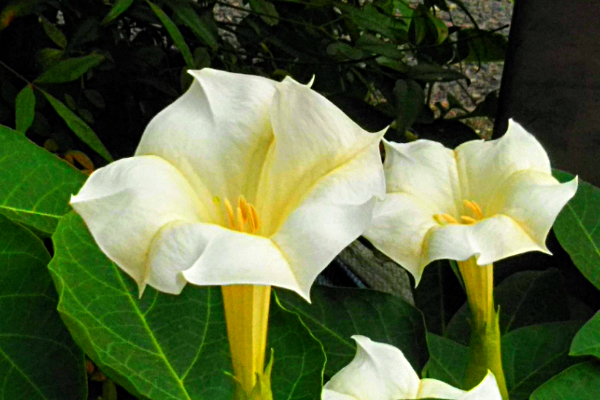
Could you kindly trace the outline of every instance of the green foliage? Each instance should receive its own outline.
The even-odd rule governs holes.
[[[600,189],[580,180],[578,190],[574,197],[564,208],[559,215],[554,225],[554,230],[561,245],[569,254],[574,263],[586,278],[600,290],[600,230],[596,229],[600,223]],[[555,177],[562,182],[575,178],[570,173],[554,170]]]
[[[6,127],[0,126],[0,170],[11,173],[3,173],[0,182],[0,213],[17,222],[31,226],[40,231],[47,233],[53,232],[60,218],[70,210],[68,203],[71,194],[76,193],[86,179],[84,175],[63,161],[32,143],[21,134]]]
[[[586,362],[572,366],[556,376],[537,389],[530,398],[530,400],[570,400],[595,399],[600,396],[600,364],[592,362]]]
[[[575,356],[591,355],[600,358],[600,312],[597,312],[591,320],[589,320],[577,334],[574,339],[571,346],[570,355]]]
[[[16,123],[16,130],[25,134],[31,126],[33,122],[35,114],[35,95],[31,86],[27,84],[19,93],[16,99],[15,109],[16,117],[15,115]]]
[[[154,399],[232,399],[234,380],[226,372],[231,372],[230,360],[222,301],[219,287],[200,288],[189,285],[177,296],[160,293],[148,287],[139,299],[137,285],[100,251],[78,214],[72,213],[62,219],[53,238],[56,253],[49,267],[60,295],[58,310],[75,340],[104,372],[132,393]],[[276,374],[272,377],[272,388],[277,398],[310,399],[318,397],[322,386],[322,373],[325,357],[321,345],[308,332],[296,315],[274,306],[270,318],[269,345],[274,349]]]
[[[0,376],[2,376],[2,389],[0,393],[0,400],[21,399],[43,400],[64,399],[83,400],[87,398],[87,391],[83,352],[75,345],[56,311],[57,297],[55,288],[45,266],[51,258],[41,240],[28,230],[0,215],[0,312]]]
[[[353,359],[356,351],[355,342],[351,339],[352,335],[365,335],[375,341],[388,343],[401,349],[416,370],[422,367],[427,358],[425,338],[425,329],[422,317],[418,310],[398,297],[374,291],[345,288],[336,288],[315,286],[311,291],[311,305],[295,294],[281,290],[276,291],[278,301],[284,308],[297,314],[312,333],[323,345],[327,357],[326,374],[330,377]]]

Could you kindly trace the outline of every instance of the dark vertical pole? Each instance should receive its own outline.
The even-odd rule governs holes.
[[[600,0],[558,0],[550,2],[543,0],[515,0],[507,56],[502,81],[498,114],[494,130],[494,138],[499,137],[505,132],[508,120],[512,118],[520,123],[540,140],[548,152],[554,167],[578,174],[584,179],[600,186]]]

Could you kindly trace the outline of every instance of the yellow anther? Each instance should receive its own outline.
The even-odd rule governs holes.
[[[470,210],[472,211],[476,219],[483,219],[484,217],[482,211],[480,207],[475,201],[463,200],[463,204]]]
[[[228,216],[228,220],[230,228],[235,229],[235,221],[234,212],[232,206],[230,202],[226,197],[224,201],[225,208],[227,212]]]
[[[259,217],[255,208],[252,204],[249,204],[249,213],[252,217],[253,232],[254,231],[255,232],[259,230],[261,226]]]
[[[242,195],[241,195],[238,200],[238,206],[241,210],[242,212],[242,216],[244,223],[248,218],[248,204],[244,196]]]
[[[253,213],[251,211],[250,206],[248,209],[248,223],[251,233],[257,232],[256,231],[256,224]]]
[[[245,221],[244,221],[242,209],[239,207],[237,207],[237,228],[240,232],[244,232],[246,231],[245,226]]]
[[[461,221],[466,224],[473,224],[478,222],[477,220],[471,217],[467,216],[461,216]]]
[[[444,213],[445,214],[436,214],[432,217],[436,220],[435,221],[442,225],[451,224],[458,224],[458,221],[452,216],[448,214]]]

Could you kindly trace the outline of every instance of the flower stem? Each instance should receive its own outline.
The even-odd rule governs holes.
[[[493,264],[478,266],[473,256],[466,261],[458,262],[459,269],[463,278],[471,312],[471,335],[467,368],[462,386],[467,390],[471,389],[481,382],[489,370],[494,374],[503,400],[509,400],[502,363],[501,348],[501,339],[499,323],[499,312],[495,309],[493,297]]]
[[[234,399],[241,400],[249,398],[257,382],[257,377],[263,376],[264,369],[271,287],[267,286],[241,285],[232,285],[230,286],[222,286],[222,291],[230,350],[232,358],[234,376],[238,383]]]

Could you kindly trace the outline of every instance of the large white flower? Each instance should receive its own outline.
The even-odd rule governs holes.
[[[548,233],[561,209],[576,192],[577,179],[561,185],[552,175],[548,156],[538,141],[517,123],[511,120],[506,134],[498,140],[488,141],[477,140],[467,142],[451,150],[434,141],[420,140],[406,144],[393,143],[384,141],[386,153],[384,165],[387,188],[386,198],[375,206],[373,223],[364,235],[376,247],[411,272],[418,284],[424,267],[432,261],[440,259],[466,260],[474,255],[478,265],[485,265],[513,255],[535,250],[548,253],[545,242]]]
[[[82,217],[102,251],[137,282],[142,291],[146,284],[166,293],[179,293],[187,282],[199,285],[228,285],[233,284],[272,285],[294,290],[307,300],[313,280],[341,250],[362,233],[370,221],[375,196],[384,197],[385,185],[378,144],[383,134],[364,131],[324,97],[289,78],[280,83],[260,77],[204,69],[190,72],[194,78],[191,88],[180,98],[156,116],[147,127],[134,157],[120,160],[94,172],[77,195],[72,197],[71,204]]]
[[[443,382],[433,379],[420,379],[400,350],[388,344],[374,342],[365,336],[356,335],[351,337],[357,342],[357,349],[356,354],[352,362],[342,369],[325,384],[322,395],[322,400],[403,400],[432,398],[466,400],[501,400],[501,396],[493,374],[490,371],[479,385],[467,392],[456,388]]]

